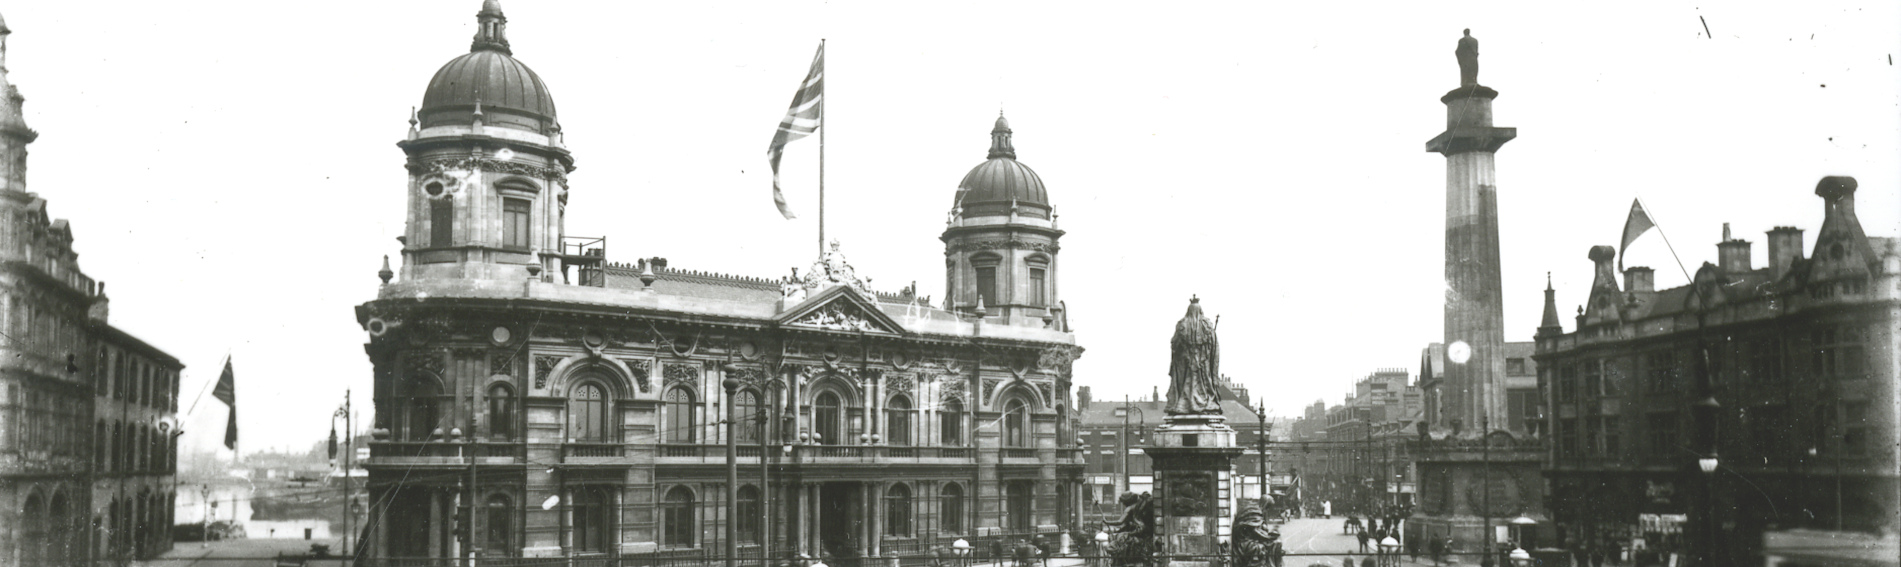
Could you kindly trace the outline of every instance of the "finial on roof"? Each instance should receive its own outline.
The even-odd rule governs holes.
[[[495,51],[505,54],[512,55],[505,33],[506,18],[501,9],[499,0],[484,0],[483,7],[477,15],[478,19],[478,31],[471,46],[471,52],[486,50]]]
[[[1001,110],[992,132],[993,144],[988,155],[987,159],[995,159],[999,158],[1016,159],[1016,154],[1011,140],[1013,132]]]

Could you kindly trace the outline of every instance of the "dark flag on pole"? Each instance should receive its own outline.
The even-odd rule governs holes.
[[[787,114],[782,120],[772,140],[768,153],[773,176],[773,195],[776,206],[786,219],[796,218],[787,205],[779,181],[779,167],[784,148],[787,144],[816,132],[821,125],[823,112],[823,73],[824,47],[822,42],[807,75],[796,93]]]
[[[227,404],[230,409],[224,443],[229,449],[235,450],[238,437],[238,433],[235,406],[235,396],[234,375],[231,362],[229,357],[212,394],[215,398]]]
[[[1645,232],[1654,227],[1655,225],[1638,200],[1633,200],[1633,204],[1623,231],[1622,239],[1619,249],[1619,271],[1623,270],[1623,256],[1629,245]]]

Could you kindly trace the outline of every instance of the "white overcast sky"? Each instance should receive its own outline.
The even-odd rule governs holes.
[[[958,180],[984,158],[997,109],[1008,112],[1020,158],[1043,176],[1066,231],[1059,280],[1085,353],[1075,381],[1112,400],[1165,385],[1169,334],[1192,294],[1223,321],[1224,371],[1265,396],[1278,416],[1321,398],[1336,404],[1354,380],[1384,366],[1416,369],[1420,348],[1441,335],[1444,160],[1422,146],[1445,127],[1441,95],[1458,85],[1453,49],[1463,27],[1481,40],[1482,83],[1497,89],[1496,123],[1520,132],[1497,156],[1507,340],[1528,340],[1539,320],[1546,271],[1551,271],[1566,322],[1590,282],[1589,245],[1615,244],[1632,197],[1642,196],[1689,269],[1711,260],[1724,221],[1764,259],[1763,231],[1780,224],[1807,228],[1810,245],[1822,213],[1812,188],[1824,174],[1859,178],[1858,210],[1869,235],[1895,235],[1901,218],[1901,74],[1891,62],[1901,43],[1895,4],[1577,3],[1233,3],[505,2],[514,52],[550,85],[576,162],[566,228],[571,235],[607,235],[612,261],[663,255],[677,268],[777,277],[815,255],[815,138],[794,144],[785,172],[800,221],[782,221],[770,202],[765,148],[820,38],[828,40],[827,229],[874,287],[893,291],[911,282],[941,300],[943,222]],[[367,418],[371,375],[351,307],[374,297],[381,255],[396,253],[404,219],[402,139],[408,113],[439,65],[467,51],[480,1],[332,2],[26,2],[0,8],[12,30],[7,64],[40,141],[31,146],[29,187],[49,199],[52,215],[72,220],[84,269],[110,286],[113,322],[186,361],[185,406],[235,356],[245,450],[308,445],[327,434],[327,415],[352,387]],[[1656,267],[1659,288],[1686,281],[1654,234],[1634,245],[1629,264]],[[207,397],[188,420],[188,445],[221,439],[225,408]]]

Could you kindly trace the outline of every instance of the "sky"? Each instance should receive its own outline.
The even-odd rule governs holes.
[[[1284,417],[1317,400],[1339,403],[1354,381],[1384,367],[1416,369],[1421,348],[1442,335],[1444,158],[1423,148],[1446,125],[1440,96],[1459,85],[1453,47],[1465,27],[1481,42],[1481,83],[1498,90],[1494,123],[1519,132],[1496,156],[1507,340],[1528,340],[1538,324],[1548,272],[1566,322],[1591,281],[1590,245],[1615,245],[1632,199],[1641,197],[1661,228],[1632,245],[1627,264],[1655,267],[1658,288],[1684,284],[1670,247],[1689,271],[1714,258],[1723,222],[1754,245],[1755,265],[1765,263],[1764,231],[1785,224],[1806,229],[1811,246],[1823,212],[1813,186],[1825,174],[1857,177],[1859,217],[1870,236],[1901,233],[1901,25],[1894,3],[1370,3],[740,2],[504,2],[512,48],[551,88],[577,169],[570,177],[567,235],[607,236],[610,261],[665,256],[675,268],[778,278],[816,256],[817,139],[793,143],[783,173],[798,221],[783,220],[772,207],[765,149],[821,37],[827,42],[826,231],[875,288],[892,291],[916,281],[921,293],[942,300],[942,229],[958,181],[985,158],[995,114],[1008,113],[1020,160],[1041,174],[1065,230],[1058,283],[1084,353],[1073,376],[1103,400],[1166,386],[1169,337],[1192,295],[1222,321],[1223,369]],[[203,2],[35,2],[7,6],[9,79],[26,97],[26,121],[42,134],[32,146],[28,182],[74,230],[82,268],[109,285],[113,323],[184,360],[185,452],[220,443],[226,408],[201,393],[228,356],[235,362],[243,450],[305,449],[328,433],[330,415],[350,388],[367,422],[371,373],[351,307],[374,298],[382,256],[398,256],[406,175],[397,142],[435,69],[468,50],[480,1]]]

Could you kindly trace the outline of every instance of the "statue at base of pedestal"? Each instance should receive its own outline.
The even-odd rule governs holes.
[[[1264,514],[1258,505],[1249,504],[1243,507],[1237,519],[1232,541],[1234,562],[1235,567],[1281,567],[1285,553],[1278,530],[1270,527],[1266,523]]]
[[[1154,501],[1148,494],[1138,495],[1132,492],[1124,492],[1118,500],[1124,509],[1123,515],[1116,521],[1105,526],[1109,536],[1104,552],[1109,556],[1112,567],[1153,567],[1155,554],[1156,514]]]

